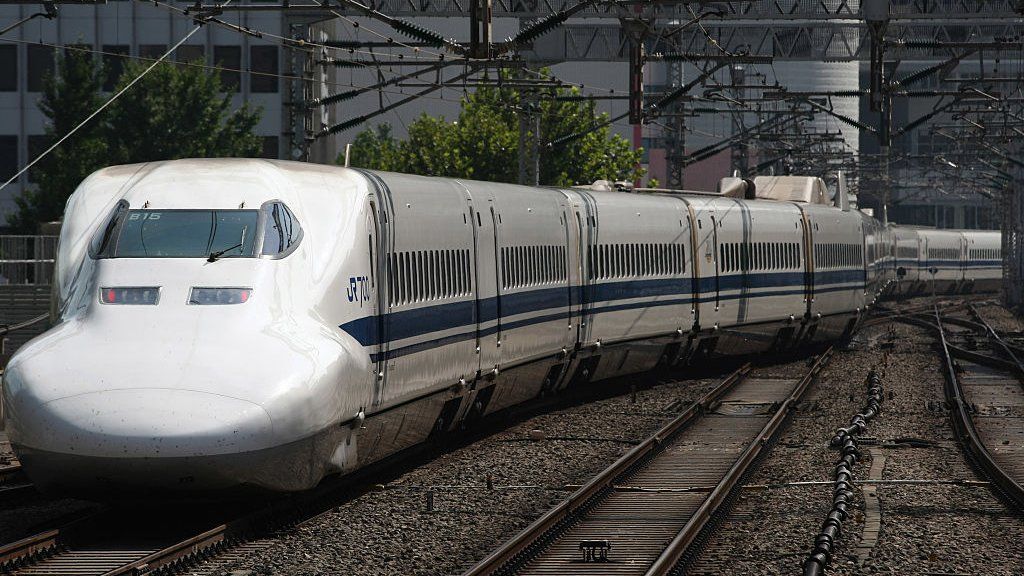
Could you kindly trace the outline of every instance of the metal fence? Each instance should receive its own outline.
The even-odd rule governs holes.
[[[51,283],[54,264],[57,248],[58,236],[26,235],[0,235],[0,285],[47,285]]]

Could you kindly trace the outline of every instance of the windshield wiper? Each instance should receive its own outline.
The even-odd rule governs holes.
[[[243,226],[241,233],[241,238],[239,243],[235,245],[225,249],[211,253],[206,261],[210,262],[214,262],[228,252],[235,249],[243,246],[245,242],[245,237],[247,230],[247,226]]]
[[[210,262],[214,262],[228,252],[237,248],[240,248],[244,243],[240,243],[225,249],[211,253],[206,261]]]

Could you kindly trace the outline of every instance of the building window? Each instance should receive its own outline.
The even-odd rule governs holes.
[[[125,58],[129,53],[129,47],[126,45],[103,45],[102,49],[103,53],[102,57],[102,61],[104,69],[104,79],[102,89],[107,92],[113,91],[123,71]]]
[[[241,62],[241,46],[218,45],[213,47],[213,51],[214,65],[225,69],[219,71],[219,74],[222,90],[228,92],[237,92],[240,90],[241,78],[240,74]]]
[[[0,92],[10,92],[17,91],[18,80],[17,51],[17,46],[13,45],[0,45]]]
[[[27,68],[28,76],[27,89],[31,92],[42,92],[44,85],[44,79],[53,73],[55,66],[55,54],[54,49],[48,46],[34,45],[28,45],[28,59]]]
[[[175,52],[175,61],[182,63],[188,63],[198,61],[204,61],[205,50],[203,45],[191,45],[187,44],[178,47]]]
[[[262,139],[262,149],[260,155],[261,158],[271,159],[275,159],[279,158],[279,145],[277,136],[264,136]]]
[[[14,175],[18,169],[18,135],[0,135],[0,181],[6,181]]]
[[[155,60],[162,56],[167,51],[167,46],[162,44],[139,44],[139,55],[141,58]]]
[[[27,161],[31,161],[43,152],[51,145],[51,140],[50,136],[44,135],[28,135],[26,140],[27,148]],[[27,171],[28,182],[37,184],[39,171],[41,167],[38,164]]]
[[[278,50],[276,46],[257,45],[250,47],[250,90],[255,93],[270,93],[278,91]]]

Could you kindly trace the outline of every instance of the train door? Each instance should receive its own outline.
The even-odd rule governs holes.
[[[561,214],[560,221],[562,225],[565,237],[566,255],[566,287],[569,305],[569,316],[568,320],[570,327],[566,344],[567,349],[572,349],[573,345],[579,341],[579,319],[582,313],[582,306],[581,291],[575,288],[581,283],[573,263],[573,254],[579,254],[582,238],[581,221],[577,219],[571,206],[571,201],[567,199],[560,202]],[[576,329],[572,330],[573,323]]]
[[[385,317],[390,311],[390,300],[387,288],[392,285],[391,272],[387,264],[390,253],[388,238],[387,213],[378,210],[378,199],[371,198],[366,222],[369,265],[369,281],[373,296],[369,302],[370,308],[369,313],[374,322],[376,337],[371,349],[371,359],[375,359],[375,367],[373,399],[373,406],[379,406],[382,400],[386,382],[387,370],[387,323]],[[354,278],[349,291],[356,290]]]
[[[686,219],[686,223],[689,233],[690,250],[686,252],[690,258],[691,290],[691,306],[692,324],[696,326],[700,326],[700,309],[699,302],[701,290],[700,287],[701,265],[700,259],[696,255],[698,240],[696,225],[696,216],[694,207],[691,203],[683,200],[687,210]]]
[[[959,233],[960,254],[959,265],[959,271],[960,271],[958,280],[961,282],[965,282],[968,278],[967,271],[967,266],[969,250],[969,246],[966,237],[963,233]]]
[[[715,305],[714,309],[717,313],[720,308],[720,294],[721,290],[720,275],[720,260],[717,255],[719,250],[718,230],[719,226],[715,212],[712,208],[709,215],[711,228],[711,235],[710,242],[706,243],[705,252],[705,258],[714,271],[713,288]]]
[[[695,322],[701,330],[713,329],[718,322],[721,292],[719,272],[717,229],[717,217],[714,200],[706,198],[688,198],[687,202],[691,207],[691,255],[696,297],[695,304],[697,310]]]
[[[812,224],[809,219],[807,212],[801,209],[801,219],[799,223],[801,227],[803,240],[802,245],[804,261],[804,298],[806,305],[806,313],[809,318],[812,310],[812,304],[814,300],[814,280],[815,264],[813,256],[813,235]]]
[[[590,317],[593,305],[590,287],[591,281],[587,255],[597,243],[597,216],[596,205],[592,196],[584,192],[580,192],[580,202],[574,211],[575,224],[579,241],[576,252],[577,264],[575,271],[578,276],[579,296],[579,314],[577,342],[585,345],[591,343],[591,328],[592,322]]]
[[[500,324],[499,289],[497,259],[498,243],[497,245],[496,214],[492,209],[493,199],[475,197],[470,200],[470,216],[474,231],[474,279],[476,283],[475,300],[475,309],[477,332],[477,346],[480,373],[491,373],[496,374],[500,363]]]
[[[493,201],[489,201],[488,213],[484,218],[489,218],[492,231],[490,246],[494,264],[493,280],[495,289],[495,331],[496,357],[494,361],[496,366],[500,366],[502,359],[500,346],[502,341],[502,320],[504,313],[502,302],[502,279],[499,274],[500,264],[500,236],[501,232],[500,219],[496,211]]]

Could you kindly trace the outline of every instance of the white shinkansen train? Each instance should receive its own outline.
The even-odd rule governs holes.
[[[889,292],[995,290],[1002,276],[999,233],[886,227],[859,211],[832,205],[819,178],[757,178],[742,198],[710,195],[655,195],[532,187],[375,172],[301,163],[211,158],[111,167],[91,175],[68,201],[55,274],[53,328],[20,349],[3,373],[3,408],[7,434],[28,475],[40,488],[54,492],[99,493],[115,490],[200,492],[252,488],[280,491],[308,490],[328,474],[345,473],[490,413],[565,387],[709,357],[780,350],[848,335],[877,298]]]

